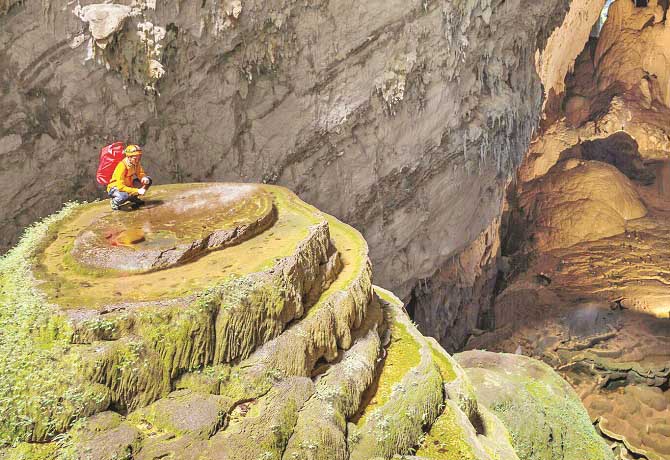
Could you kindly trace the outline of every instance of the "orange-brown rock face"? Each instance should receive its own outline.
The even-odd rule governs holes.
[[[573,158],[561,162],[551,169],[549,173],[526,186],[520,198],[519,204],[525,211],[528,224],[527,238],[532,238],[531,244],[541,251],[571,246],[584,241],[591,241],[625,232],[626,221],[643,217],[646,213],[646,209],[629,179],[615,167],[598,161],[585,161]]]
[[[638,8],[633,1],[616,0],[612,5],[599,38],[593,37],[575,63],[574,72],[566,78],[562,106],[547,107],[546,125],[533,141],[519,174],[519,180],[509,197],[509,215],[503,221],[503,253],[511,262],[499,285],[500,291],[492,308],[496,329],[469,339],[468,348],[485,347],[539,357],[560,371],[582,398],[593,421],[605,437],[618,443],[616,450],[619,458],[669,459],[667,422],[670,373],[670,256],[668,235],[670,231],[670,60],[667,3],[652,1]]]
[[[634,90],[640,94],[642,103],[648,106],[659,104],[670,108],[670,50],[667,45],[670,41],[670,27],[665,19],[665,10],[657,0],[651,0],[647,7],[636,7],[634,3],[629,1],[616,1],[609,10],[608,20],[603,27],[594,56],[597,89],[601,92],[617,84],[623,85],[629,91]]]

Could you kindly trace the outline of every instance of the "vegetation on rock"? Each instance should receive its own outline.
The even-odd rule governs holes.
[[[423,337],[409,320],[399,299],[373,284],[366,243],[357,231],[305,204],[283,188],[259,185],[277,211],[276,222],[256,235],[159,271],[145,272],[84,268],[70,254],[75,240],[109,211],[99,203],[72,205],[28,230],[20,244],[0,261],[2,281],[1,341],[3,381],[0,390],[2,409],[0,458],[94,459],[99,460],[177,458],[186,460],[251,459],[289,459],[336,460],[386,458],[417,452],[428,458],[516,459],[503,423],[481,405],[465,371],[433,340]],[[166,201],[179,194],[180,186],[158,189]],[[147,239],[131,242],[141,250]]]

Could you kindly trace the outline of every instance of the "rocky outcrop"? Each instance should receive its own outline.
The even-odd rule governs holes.
[[[252,197],[264,197],[277,212],[276,223],[236,245],[213,248],[199,257],[157,270],[122,272],[85,265],[70,255],[75,241],[93,225],[121,215],[129,230],[147,219],[143,211],[112,211],[106,202],[72,205],[30,229],[18,246],[0,260],[0,353],[0,409],[5,416],[0,422],[0,459],[70,458],[94,460],[179,458],[184,460],[285,459],[388,459],[415,452],[422,458],[443,458],[434,442],[449,444],[450,458],[523,460],[533,458],[514,442],[507,422],[478,399],[479,383],[473,386],[467,372],[433,340],[425,338],[410,321],[400,300],[388,291],[373,286],[366,242],[356,230],[314,209],[280,186],[256,185]],[[150,197],[161,199],[166,212],[153,214],[156,231],[172,221],[170,212],[180,200],[197,216],[229,199],[239,222],[257,217],[256,208],[248,206],[250,185],[188,184],[151,188]],[[561,427],[543,420],[535,433],[542,439]],[[145,229],[148,238],[128,241],[141,254],[151,243],[151,229]],[[554,376],[542,388],[558,392],[567,384]],[[559,411],[572,411],[573,402],[552,400],[549,407]],[[589,424],[590,431],[571,438],[577,445],[597,435]],[[195,204],[183,198],[183,192],[197,190],[201,200]],[[190,231],[188,222],[171,227],[179,235]],[[203,231],[210,232],[230,221],[210,222]],[[609,459],[607,446],[601,441],[602,454],[590,458]],[[568,454],[566,460],[582,460],[578,455]]]
[[[468,347],[520,353],[540,359],[551,365],[573,386],[584,403],[592,420],[607,439],[622,443],[616,448],[618,458],[630,458],[633,454],[650,459],[665,458],[667,450],[662,411],[666,411],[667,387],[670,376],[670,333],[667,304],[669,297],[667,275],[664,268],[668,258],[665,249],[667,225],[648,217],[632,222],[630,230],[624,234],[591,242],[537,256],[527,270],[512,278],[505,290],[496,298],[494,307],[496,330],[469,339]]]
[[[462,1],[374,1],[352,6],[346,2],[228,1],[184,6],[183,2],[123,1],[114,6],[83,1],[77,10],[50,2],[21,1],[0,18],[0,60],[9,64],[0,69],[0,153],[6,159],[0,177],[6,191],[0,198],[0,246],[7,247],[29,223],[59,208],[64,200],[100,197],[92,181],[98,149],[109,141],[120,139],[144,144],[146,167],[159,182],[227,180],[259,181],[289,185],[304,199],[350,223],[363,232],[370,243],[378,280],[407,298],[420,281],[433,277],[462,249],[477,240],[500,214],[504,186],[519,162],[536,125],[542,102],[542,90],[534,62],[538,49],[552,72],[545,82],[560,81],[574,55],[545,45],[552,30],[563,22],[569,0]],[[593,0],[571,8],[567,22],[571,41],[589,29],[602,0]],[[445,295],[441,288],[423,299],[436,309]],[[565,31],[550,43],[564,42]]]
[[[591,422],[577,395],[567,382],[563,381],[548,365],[524,356],[480,351],[468,351],[454,356],[460,365],[464,367],[476,390],[478,401],[499,417],[510,433],[515,450],[520,458],[550,459],[557,460],[572,458],[604,459],[613,457],[611,451],[593,431]]]
[[[115,4],[94,4],[83,7],[75,8],[74,13],[77,14],[84,23],[88,24],[89,30],[96,45],[102,49],[106,47],[109,39],[121,30],[127,18],[131,15],[132,9],[130,6]]]
[[[617,458],[661,459],[668,456],[666,424],[659,412],[667,412],[670,329],[668,323],[670,290],[667,271],[668,191],[670,164],[669,110],[665,93],[669,71],[667,56],[667,4],[660,2],[635,2],[614,1],[599,37],[594,37],[587,45],[565,83],[565,104],[547,108],[545,129],[535,138],[519,171],[519,180],[508,197],[509,211],[503,219],[505,260],[510,261],[509,270],[498,280],[500,293],[492,303],[494,330],[469,338],[467,347],[519,353],[543,359],[571,383],[583,401],[594,424],[615,449]]]
[[[566,78],[565,110],[546,115],[553,121],[531,145],[526,159],[520,169],[520,177],[524,183],[545,174],[560,158],[563,153],[585,141],[608,138],[619,133],[627,133],[637,142],[640,155],[645,159],[665,159],[670,149],[668,127],[670,105],[667,79],[670,74],[670,59],[666,45],[668,30],[664,9],[656,0],[638,8],[631,2],[614,2],[608,12],[608,18],[604,25],[599,38],[591,41],[585,48],[575,64],[575,72]]]
[[[667,5],[665,7],[657,0],[651,0],[642,7],[637,7],[634,3],[617,1],[610,8],[595,51],[594,62],[596,73],[596,83],[598,91],[602,92],[616,85],[621,85],[626,91],[637,90],[645,103],[651,105],[655,103],[670,108],[670,53],[666,45],[670,39],[670,28],[665,20]]]
[[[572,2],[562,24],[552,32],[544,49],[538,51],[535,58],[537,71],[544,86],[545,96],[544,115],[551,113],[554,108],[559,107],[565,92],[565,78],[572,70],[576,59],[583,49],[589,38],[594,25],[598,20],[606,3],[606,0],[585,2]]]
[[[528,240],[528,245],[539,251],[568,247],[581,242],[595,240],[623,233],[626,228],[626,221],[643,217],[647,211],[632,183],[616,167],[597,161],[582,161],[573,158],[558,163],[544,176],[525,186],[518,203],[524,216],[514,224],[525,230],[524,240]]]

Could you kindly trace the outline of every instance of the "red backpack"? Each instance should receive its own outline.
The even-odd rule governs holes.
[[[99,164],[96,175],[96,179],[99,184],[105,186],[109,183],[117,165],[124,157],[124,149],[125,147],[123,142],[115,142],[100,149]]]

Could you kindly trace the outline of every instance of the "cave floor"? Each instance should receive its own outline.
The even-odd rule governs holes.
[[[648,216],[629,222],[623,234],[541,254],[531,260],[526,271],[512,277],[495,302],[496,329],[470,338],[467,347],[521,353],[541,359],[553,366],[573,385],[602,434],[610,439],[623,442],[621,458],[647,458],[651,460],[670,459],[670,277],[670,200],[665,200],[652,189],[641,191],[649,210]]]

